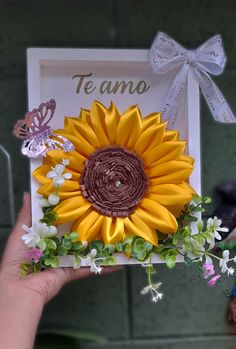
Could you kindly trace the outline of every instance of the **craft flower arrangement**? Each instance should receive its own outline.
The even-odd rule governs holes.
[[[153,302],[161,299],[163,294],[159,292],[160,283],[153,282],[154,267],[151,258],[157,253],[170,269],[175,266],[177,256],[181,256],[186,263],[194,266],[202,272],[203,278],[208,279],[208,285],[214,285],[221,275],[215,273],[214,262],[220,265],[221,273],[234,274],[232,263],[236,263],[236,257],[230,258],[228,247],[233,248],[234,244],[222,246],[222,256],[213,253],[215,239],[221,240],[220,231],[227,231],[227,228],[221,228],[221,220],[209,218],[205,226],[202,220],[197,218],[196,213],[205,211],[202,205],[210,202],[209,198],[201,199],[187,182],[194,168],[194,159],[184,153],[186,142],[179,140],[178,131],[167,129],[167,122],[162,122],[161,113],[153,113],[144,117],[137,106],[130,106],[122,115],[113,103],[107,108],[97,101],[93,102],[90,110],[81,109],[79,117],[66,117],[63,129],[52,131],[47,124],[53,115],[55,108],[55,101],[51,100],[26,115],[25,119],[17,123],[13,133],[24,138],[23,153],[39,154],[43,155],[42,164],[32,173],[39,183],[38,192],[41,196],[39,203],[42,209],[42,218],[31,227],[23,226],[24,232],[22,240],[29,248],[27,255],[31,262],[23,263],[21,267],[22,275],[48,268],[57,268],[60,264],[60,258],[67,256],[74,256],[74,267],[79,268],[83,259],[94,273],[101,273],[102,268],[107,265],[115,265],[117,253],[121,253],[141,263],[146,269],[148,276],[148,285],[140,293],[151,293]],[[58,229],[63,223],[69,223],[70,228]],[[198,231],[192,232],[192,222],[195,222]],[[36,124],[42,125],[36,129]],[[44,120],[49,115],[48,121]]]

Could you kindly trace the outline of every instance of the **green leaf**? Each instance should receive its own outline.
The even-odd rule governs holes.
[[[131,252],[132,248],[130,245],[126,245],[124,249],[124,252],[129,253]]]
[[[119,242],[115,244],[117,252],[118,251],[119,252],[123,252],[124,251],[124,247],[122,242]]]
[[[109,256],[104,260],[103,264],[106,265],[115,265],[116,263],[116,261],[115,256]]]
[[[137,238],[134,243],[133,249],[135,253],[144,252],[145,252],[144,241],[142,238]]]
[[[201,220],[199,220],[197,224],[198,230],[201,231],[203,230],[204,226],[204,222]]]
[[[68,250],[70,250],[72,247],[72,245],[70,241],[71,240],[65,239],[62,241],[62,245]]]
[[[105,245],[104,249],[103,249],[106,255],[107,253],[109,255],[114,253],[115,249],[115,245],[110,244],[106,244],[108,245]]]
[[[171,269],[175,266],[176,262],[176,258],[170,257],[169,256],[166,260],[166,263],[167,267]]]
[[[91,242],[90,243],[90,250],[95,249],[96,249],[98,254],[101,253],[104,246],[103,242],[100,240],[95,240]]]
[[[61,256],[67,255],[67,248],[65,246],[61,245],[60,245],[58,246],[57,247],[57,253],[60,257]]]
[[[197,235],[191,237],[199,244],[197,245],[204,246],[205,245],[205,241],[204,237],[200,236],[202,235],[197,234]]]
[[[153,252],[159,254],[161,254],[166,248],[167,247],[163,244],[159,244],[161,245],[155,246],[153,248]]]
[[[58,268],[59,262],[59,260],[57,256],[53,256],[52,258],[51,256],[51,266],[54,268]]]
[[[150,265],[146,267],[145,270],[147,274],[155,274],[156,272],[156,271],[153,265]]]
[[[79,255],[78,254],[74,254],[76,265],[79,266],[81,265],[81,259]]]
[[[57,245],[55,241],[50,239],[47,239],[46,241],[47,249],[56,250],[57,249]]]
[[[78,240],[79,234],[77,232],[73,232],[70,234],[70,238],[71,242],[75,242]]]
[[[72,243],[72,249],[76,251],[81,249],[82,247],[83,249],[83,245],[81,241],[79,241],[75,243]]]
[[[179,238],[179,234],[177,233],[175,235],[174,233],[172,240],[172,242],[175,246],[178,242]]]
[[[136,256],[139,261],[144,261],[147,255],[147,252],[146,254],[145,250],[141,251],[139,251]]]
[[[210,204],[212,201],[212,199],[208,196],[204,198],[203,201],[204,204]]]
[[[127,235],[124,240],[123,243],[125,245],[131,245],[133,241],[134,237],[132,236]]]
[[[184,217],[184,221],[187,222],[194,222],[198,221],[198,218],[194,216],[190,215],[185,215]]]
[[[40,239],[39,244],[38,242],[38,246],[43,252],[45,250],[47,246],[45,240],[44,239]]]
[[[192,200],[195,204],[199,204],[203,202],[201,201],[204,200],[200,197],[202,196],[200,196],[196,194],[195,194],[192,199]]]
[[[146,241],[144,243],[144,247],[146,252],[150,252],[152,250],[153,246],[150,242]]]

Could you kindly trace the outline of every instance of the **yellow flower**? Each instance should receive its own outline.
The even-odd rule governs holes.
[[[183,154],[185,142],[179,140],[178,131],[166,130],[167,123],[161,121],[161,113],[153,113],[143,118],[137,106],[131,106],[121,115],[113,103],[107,108],[95,100],[90,110],[82,109],[79,117],[66,117],[64,129],[55,132],[65,137],[74,144],[76,150],[66,153],[61,150],[55,150],[49,151],[41,166],[34,171],[33,175],[41,185],[37,192],[47,197],[55,191],[52,180],[46,177],[51,168],[65,159],[69,159],[70,163],[65,169],[73,175],[71,179],[65,180],[59,191],[61,202],[53,208],[58,215],[57,225],[73,221],[72,230],[79,232],[79,239],[90,241],[101,238],[105,243],[113,243],[124,240],[125,235],[129,234],[141,237],[155,245],[158,245],[158,231],[165,233],[175,233],[177,229],[177,218],[183,206],[191,200],[194,192],[187,181],[193,169],[193,158]]]

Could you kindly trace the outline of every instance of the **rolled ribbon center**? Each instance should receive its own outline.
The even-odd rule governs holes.
[[[80,180],[80,185],[82,194],[88,201],[92,203],[93,208],[102,214],[113,217],[125,217],[131,214],[142,199],[148,187],[148,180],[144,171],[143,163],[140,157],[133,152],[125,148],[117,146],[110,146],[98,149],[93,153],[85,163],[85,168]]]

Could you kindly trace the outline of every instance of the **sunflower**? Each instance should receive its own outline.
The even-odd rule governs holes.
[[[55,190],[53,182],[47,175],[51,168],[66,158],[70,162],[66,170],[72,174],[71,179],[65,180],[59,192],[61,202],[53,208],[58,217],[56,224],[72,222],[72,230],[78,232],[80,241],[89,241],[100,239],[107,243],[112,243],[123,241],[126,234],[141,237],[155,245],[158,245],[158,232],[170,234],[176,232],[178,227],[176,218],[185,204],[192,199],[194,191],[187,182],[193,168],[194,159],[182,153],[186,145],[186,141],[180,141],[178,132],[173,130],[166,130],[167,122],[162,122],[160,113],[152,113],[143,118],[138,106],[131,106],[121,115],[113,103],[107,108],[96,100],[92,105],[91,110],[81,109],[79,117],[65,117],[64,129],[54,131],[70,140],[74,145],[76,150],[66,153],[61,150],[53,150],[49,151],[41,166],[34,171],[33,175],[41,185],[37,192],[47,198]]]

